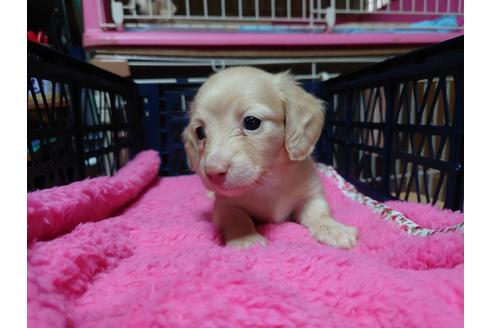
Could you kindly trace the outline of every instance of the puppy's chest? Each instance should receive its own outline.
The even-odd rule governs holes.
[[[291,214],[300,200],[302,196],[294,190],[287,190],[278,186],[271,186],[268,188],[260,188],[250,195],[237,201],[236,205],[240,207],[257,221],[262,222],[280,222],[288,219]]]

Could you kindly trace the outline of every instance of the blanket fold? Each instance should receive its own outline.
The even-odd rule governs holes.
[[[27,197],[27,228],[28,242],[35,240],[47,240],[70,231],[80,223],[104,219],[126,204],[134,199],[154,180],[157,175],[160,164],[160,159],[157,152],[152,150],[139,153],[136,157],[112,177],[99,177],[85,180],[62,186],[29,193]]]

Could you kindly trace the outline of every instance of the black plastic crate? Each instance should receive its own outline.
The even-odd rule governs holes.
[[[446,42],[396,57],[368,68],[327,81],[322,86],[327,107],[326,121],[321,140],[321,161],[335,166],[341,174],[363,191],[380,200],[395,199],[409,200],[435,204],[454,210],[463,210],[464,138],[463,122],[464,118],[463,85],[464,36]]]
[[[28,102],[27,121],[28,129],[27,160],[28,190],[35,190],[68,183],[88,177],[112,174],[129,160],[141,147],[141,121],[142,105],[138,90],[134,83],[89,64],[75,60],[50,48],[28,41],[28,63],[27,92]]]
[[[143,98],[145,118],[144,121],[144,138],[146,147],[158,150],[161,157],[161,165],[159,174],[165,176],[171,176],[190,173],[187,166],[184,148],[180,136],[187,123],[187,107],[193,98],[200,84],[191,83],[186,80],[182,80],[174,84],[144,84],[139,86],[140,92]]]
[[[376,65],[324,82],[312,80],[302,81],[306,89],[326,101],[326,120],[322,135],[315,149],[314,156],[316,160],[332,165],[361,191],[379,200],[399,199],[430,203],[454,210],[463,209],[464,140],[463,121],[463,79],[464,37],[459,38],[393,58]],[[28,43],[28,189],[33,190],[67,183],[90,176],[113,173],[141,148],[141,115],[143,119],[144,148],[158,149],[162,158],[160,175],[176,175],[189,173],[180,135],[187,123],[186,109],[200,85],[181,78],[174,84],[149,84],[137,86],[131,82],[90,65],[76,61],[42,46]]]

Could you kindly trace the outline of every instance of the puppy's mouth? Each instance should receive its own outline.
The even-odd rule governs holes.
[[[213,181],[207,178],[202,176],[202,180],[203,180],[208,189],[212,190],[214,192],[227,197],[232,197],[239,196],[247,192],[251,191],[255,189],[260,185],[261,177],[257,178],[257,179],[250,182],[239,183],[229,182],[226,177],[223,181]]]

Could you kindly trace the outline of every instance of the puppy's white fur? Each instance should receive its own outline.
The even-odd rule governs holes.
[[[150,14],[163,16],[167,17],[171,17],[176,12],[177,8],[171,0],[156,0],[152,1],[146,0],[136,0],[135,3],[138,7],[138,14],[143,15],[150,15]]]
[[[356,243],[357,229],[337,223],[330,215],[329,207],[324,198],[321,182],[310,155],[320,135],[324,121],[323,105],[321,101],[303,90],[288,73],[272,74],[250,67],[237,67],[224,70],[210,77],[199,90],[190,108],[190,123],[185,129],[182,136],[190,167],[197,172],[206,187],[215,193],[214,210],[214,220],[227,245],[242,248],[257,243],[267,244],[265,238],[257,232],[252,219],[264,222],[281,222],[291,217],[307,228],[315,239],[323,243],[342,248],[352,248]],[[245,129],[244,120],[248,115],[262,120],[259,128],[252,130]],[[202,127],[205,136],[201,141],[196,131]],[[210,177],[221,176],[220,183]]]

